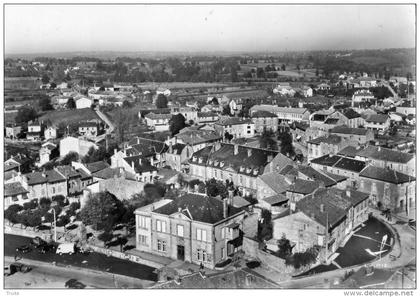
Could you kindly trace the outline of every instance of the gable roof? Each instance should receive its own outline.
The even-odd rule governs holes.
[[[355,172],[359,172],[363,170],[365,168],[366,164],[366,162],[349,158],[342,157],[334,166],[335,168],[339,168]]]
[[[286,180],[284,176],[276,172],[269,172],[271,173],[267,173],[260,176],[259,177],[265,184],[278,194],[283,193],[286,191],[289,186],[289,184]]]
[[[330,133],[345,134],[362,135],[366,135],[369,131],[368,129],[362,128],[351,128],[344,125],[342,126],[336,126],[329,130]]]
[[[10,183],[4,184],[4,195],[5,197],[18,195],[21,194],[29,193],[22,185],[20,182],[12,182],[14,183]]]
[[[414,155],[413,154],[405,153],[399,151],[381,147],[377,146],[368,146],[361,150],[362,151],[357,152],[357,156],[372,159],[387,161],[401,163],[407,163],[413,159]]]
[[[253,118],[268,118],[266,117],[273,118],[277,118],[277,115],[271,112],[263,110],[258,110],[254,112],[253,112],[251,116]]]
[[[415,181],[415,177],[404,174],[388,168],[384,168],[376,167],[371,165],[371,166],[366,167],[360,174],[361,177],[364,177],[378,180],[383,181],[389,183],[398,184],[407,183],[405,182]]]
[[[186,147],[186,145],[181,143],[177,143],[173,145],[172,146],[172,152],[170,152],[171,146],[169,146],[169,149],[167,153],[172,154],[180,155],[185,147]]]
[[[130,156],[132,157],[127,157],[123,159],[131,166],[134,165],[134,168],[135,172],[141,174],[145,172],[150,172],[157,171],[157,169],[156,167],[151,165],[149,161],[150,160],[145,159],[140,156]]]
[[[237,117],[224,117],[226,118],[222,118],[217,122],[215,124],[223,126],[234,125],[250,124],[253,122],[249,119],[244,119]]]
[[[374,115],[370,115],[366,120],[367,122],[380,123],[385,123],[389,118],[389,116],[388,115],[380,114],[372,114]]]
[[[315,181],[316,181],[324,183],[325,187],[329,187],[334,185],[336,184],[336,180],[322,172],[320,172],[309,166],[298,165],[298,171],[302,174]]]
[[[136,155],[140,155],[144,157],[152,156],[152,155],[165,153],[164,152],[167,150],[168,146],[163,142],[155,140],[144,138],[138,137],[134,138],[128,142],[129,147],[130,148],[126,149],[127,156]]]
[[[361,117],[361,115],[352,109],[350,108],[348,109],[347,109],[342,112],[345,117],[349,119],[357,118]]]
[[[219,200],[219,199],[207,196],[192,194],[186,194],[161,207],[154,210],[153,212],[166,215],[171,215],[178,212],[179,209],[184,210],[188,210],[187,213],[191,214],[191,218],[193,221],[197,221],[211,224],[215,224],[220,221],[224,219],[223,214],[223,201]],[[228,206],[228,217],[238,214],[241,210],[232,206]]]
[[[190,130],[188,131],[182,132],[176,135],[178,139],[184,143],[188,144],[193,145],[199,144],[207,142],[211,142],[222,139],[222,136],[221,136],[214,131],[208,130]]]
[[[91,173],[95,173],[96,172],[104,169],[109,167],[109,164],[104,161],[96,161],[98,162],[94,162],[85,164],[84,165]]]
[[[294,183],[289,186],[287,190],[289,192],[297,193],[306,195],[311,193],[315,191],[315,190],[320,187],[319,182],[301,179],[297,178],[294,182]]]
[[[307,143],[317,144],[318,145],[322,143],[333,144],[337,144],[341,143],[342,139],[340,136],[334,135],[330,135],[326,136],[323,136],[310,140],[307,141]]]

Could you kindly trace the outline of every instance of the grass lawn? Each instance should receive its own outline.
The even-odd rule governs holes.
[[[45,121],[49,119],[53,124],[58,124],[62,122],[67,123],[76,123],[91,120],[102,120],[98,116],[95,111],[90,108],[83,108],[85,109],[63,110],[57,110],[46,113],[39,118]]]

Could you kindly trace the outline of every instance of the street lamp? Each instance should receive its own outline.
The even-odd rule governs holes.
[[[53,212],[54,228],[54,242],[57,242],[57,231],[56,227],[57,229],[56,224],[56,212],[54,208],[51,208],[51,209]]]

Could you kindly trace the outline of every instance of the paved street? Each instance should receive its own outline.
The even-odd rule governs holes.
[[[134,263],[130,261],[120,259],[112,257],[108,257],[102,254],[96,253],[91,253],[87,255],[80,254],[66,255],[61,256],[54,253],[41,254],[37,250],[33,250],[27,254],[23,254],[23,260],[29,259],[51,263],[55,262],[59,264],[85,268],[119,274],[141,279],[153,281],[157,281],[157,275],[153,272],[154,268],[145,265]],[[4,252],[6,256],[14,257],[16,253],[16,247],[29,244],[30,238],[15,235],[5,234],[5,241]]]

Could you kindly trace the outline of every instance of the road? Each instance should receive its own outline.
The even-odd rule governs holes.
[[[155,268],[125,260],[107,256],[102,254],[93,252],[86,255],[82,254],[64,255],[61,256],[51,252],[52,253],[41,254],[36,250],[32,250],[31,252],[24,254],[22,261],[28,259],[51,263],[55,262],[61,265],[67,265],[101,271],[105,271],[110,273],[123,275],[144,280],[157,281],[157,275],[153,272]],[[4,234],[4,240],[5,244],[4,251],[5,256],[15,257],[16,252],[16,247],[29,244],[31,238],[8,234]]]

